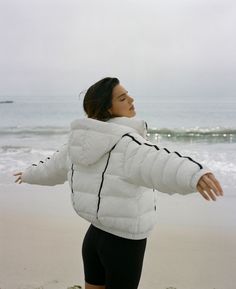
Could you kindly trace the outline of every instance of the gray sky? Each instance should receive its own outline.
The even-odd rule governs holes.
[[[162,99],[180,99],[185,98],[191,100],[199,98],[210,100],[234,100],[236,92],[236,1],[231,0],[53,0],[0,0],[0,35],[1,39],[0,52],[0,97],[18,95],[31,95],[35,97],[42,95],[77,95],[79,91],[85,89],[99,79],[106,76],[117,76],[133,96],[144,97],[156,97]]]

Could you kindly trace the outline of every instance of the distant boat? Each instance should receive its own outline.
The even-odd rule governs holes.
[[[5,101],[0,101],[0,104],[9,103],[13,103],[13,101],[11,100],[7,100]]]

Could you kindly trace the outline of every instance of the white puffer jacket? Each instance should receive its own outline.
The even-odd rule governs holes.
[[[133,118],[119,117],[104,122],[88,118],[75,120],[71,125],[71,131],[68,143],[52,156],[44,161],[40,161],[38,165],[33,165],[24,172],[22,176],[23,182],[42,185],[54,185],[61,184],[68,180],[71,188],[72,203],[76,212],[95,226],[103,230],[119,236],[131,239],[142,239],[148,236],[156,222],[156,190],[170,194],[176,193],[185,194],[196,192],[196,185],[202,175],[212,171],[188,157],[182,156],[177,152],[171,152],[165,148],[161,148],[146,140],[146,125],[144,121]]]

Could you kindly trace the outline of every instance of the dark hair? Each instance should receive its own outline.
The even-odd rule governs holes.
[[[84,97],[83,106],[85,112],[89,118],[98,119],[96,120],[106,121],[113,117],[112,116],[108,111],[108,109],[112,107],[112,92],[114,87],[120,83],[119,79],[117,78],[105,77],[107,78],[102,79],[91,86],[87,91]]]

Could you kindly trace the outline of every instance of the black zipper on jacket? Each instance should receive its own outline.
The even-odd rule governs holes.
[[[101,192],[104,180],[104,176],[108,166],[110,158],[111,153],[114,148],[115,148],[116,144],[115,144],[109,152],[105,168],[102,174],[102,179],[99,190],[98,194],[98,198],[97,211],[96,217],[98,220],[98,213],[100,205],[101,196]]]
[[[71,169],[72,173],[71,171],[71,190],[72,194],[74,194],[73,187],[73,182],[74,168],[74,164],[72,164]]]
[[[75,209],[75,203],[73,197],[74,193],[73,186],[73,182],[74,168],[74,164],[72,164],[71,169],[72,173],[71,171],[71,185],[72,199],[71,197],[73,206]]]

